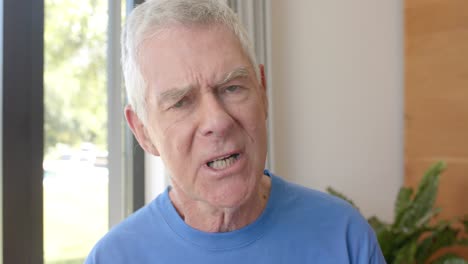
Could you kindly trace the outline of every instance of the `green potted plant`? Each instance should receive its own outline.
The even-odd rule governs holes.
[[[395,218],[393,223],[386,223],[374,216],[371,217],[367,220],[374,230],[377,237],[384,256],[388,264],[422,264],[426,263],[437,264],[455,264],[462,263],[467,264],[468,261],[457,255],[452,253],[445,254],[435,259],[431,258],[434,253],[440,249],[456,245],[461,245],[468,246],[468,239],[460,237],[463,231],[468,232],[468,216],[450,221],[442,220],[436,221],[435,216],[442,210],[438,208],[434,208],[434,203],[436,198],[440,174],[445,169],[446,165],[442,162],[438,162],[432,166],[425,174],[418,186],[416,193],[413,194],[413,189],[408,187],[401,187],[395,203]],[[327,188],[328,192],[347,201],[352,205],[357,208],[352,201],[339,192],[331,188]],[[454,222],[462,222],[461,228],[454,228]]]

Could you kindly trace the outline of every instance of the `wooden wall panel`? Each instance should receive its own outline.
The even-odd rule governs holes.
[[[443,208],[441,218],[450,219],[454,217],[468,214],[468,0],[405,0],[405,184],[409,186],[416,186],[426,169],[433,163],[439,160],[447,161],[448,168],[441,178],[437,206]],[[464,249],[463,254],[468,258],[468,251]]]

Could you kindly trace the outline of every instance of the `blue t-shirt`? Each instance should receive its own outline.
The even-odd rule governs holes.
[[[262,214],[252,223],[238,230],[224,233],[207,233],[192,228],[183,221],[174,208],[169,197],[169,188],[152,202],[136,212],[114,228],[98,242],[86,260],[87,264],[114,264],[127,263],[150,264],[168,263],[215,264],[302,263],[325,263],[342,264],[346,263],[373,264],[385,263],[373,231],[364,218],[346,202],[326,194],[287,182],[265,170],[265,174],[271,177],[271,188],[269,200]]]

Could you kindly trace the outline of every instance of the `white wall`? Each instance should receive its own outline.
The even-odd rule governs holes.
[[[350,1],[328,0],[271,0],[272,44],[272,76],[273,102],[274,148],[273,167],[277,173],[288,179],[316,189],[324,190],[328,186],[332,186],[351,197],[360,207],[365,216],[375,214],[388,220],[393,216],[393,203],[403,176],[403,10],[401,0],[366,0]]]
[[[145,202],[148,203],[152,201],[156,196],[164,191],[166,187],[169,183],[169,178],[167,174],[168,173],[160,157],[157,157],[145,152]]]
[[[2,143],[3,137],[3,111],[2,113],[3,107],[3,4],[4,6],[3,0],[0,0],[0,151],[1,149],[0,156],[0,205],[3,205],[3,146],[3,141]],[[3,208],[1,208],[0,213],[0,264],[3,263]]]

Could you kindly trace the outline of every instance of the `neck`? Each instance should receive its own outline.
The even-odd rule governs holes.
[[[204,202],[187,198],[182,195],[174,187],[169,194],[170,198],[178,213],[188,225],[196,229],[207,232],[227,232],[239,229],[255,221],[263,211],[268,201],[271,185],[271,181],[270,177],[263,175],[255,191],[247,201],[238,207],[234,208],[218,208]]]

